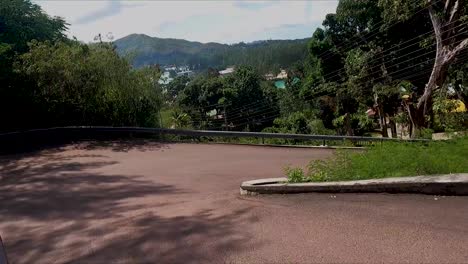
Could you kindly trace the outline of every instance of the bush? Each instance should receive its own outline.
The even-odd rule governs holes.
[[[415,130],[415,138],[424,139],[432,139],[432,135],[434,132],[434,130],[427,128],[423,128],[419,130]]]
[[[288,182],[293,183],[303,182],[305,181],[305,177],[304,172],[302,168],[297,168],[287,167],[286,166],[285,171],[286,176],[287,174]]]
[[[104,43],[89,45],[72,41],[54,43],[32,41],[29,52],[21,55],[15,66],[17,73],[27,79],[32,85],[25,90],[25,95],[31,97],[29,108],[40,117],[40,125],[45,126],[90,125],[135,126],[158,126],[158,111],[161,105],[161,92],[157,82],[161,72],[156,68],[132,69],[129,63],[124,59],[120,58],[112,46]]]

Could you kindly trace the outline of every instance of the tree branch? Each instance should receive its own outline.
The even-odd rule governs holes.
[[[443,38],[442,40],[441,26],[441,22],[437,15],[437,14],[432,5],[431,4],[428,8],[430,17],[433,27],[436,39],[437,49],[439,50],[442,46],[443,42],[442,44]]]
[[[450,13],[450,17],[448,21],[447,22],[447,23],[451,23],[453,20],[456,14],[458,14],[459,2],[459,0],[457,0],[454,4]]]
[[[444,63],[450,62],[452,60],[457,56],[460,51],[467,47],[468,47],[468,37],[461,42],[454,48],[448,53],[444,60]]]
[[[450,6],[451,0],[446,0],[444,8],[444,13],[447,13],[448,7]]]

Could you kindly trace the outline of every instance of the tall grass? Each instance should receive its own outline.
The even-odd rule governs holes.
[[[347,150],[343,150],[337,151],[336,155],[332,158],[324,161],[314,161],[309,164],[308,171],[302,181],[337,181],[354,180],[409,176],[468,172],[468,137],[445,141],[434,141],[426,143],[411,143],[387,142],[373,146],[362,152],[354,152]]]

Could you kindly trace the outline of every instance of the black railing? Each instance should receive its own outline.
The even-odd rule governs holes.
[[[151,137],[156,139],[174,141],[185,141],[189,140],[202,141],[226,142],[237,143],[243,139],[256,139],[247,143],[274,143],[279,141],[283,144],[316,145],[342,145],[359,146],[388,141],[407,142],[424,142],[429,140],[420,139],[404,140],[400,139],[352,136],[320,135],[294,134],[253,132],[221,131],[197,130],[155,128],[128,127],[74,126],[76,127],[59,127],[4,133],[0,134],[0,150],[11,150],[37,147],[42,145],[61,144],[75,141],[86,140],[108,140],[135,137]]]

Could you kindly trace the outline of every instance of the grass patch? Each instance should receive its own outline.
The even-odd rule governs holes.
[[[307,173],[303,171],[298,173],[299,168],[287,170],[288,182],[318,182],[355,180],[424,175],[458,173],[468,172],[468,137],[455,139],[446,141],[433,141],[426,143],[417,143],[387,142],[369,147],[366,151],[360,152],[355,152],[348,150],[339,150],[333,158],[322,161],[314,161],[309,164]],[[298,180],[298,175],[303,175],[302,180]]]
[[[172,120],[172,116],[173,110],[169,108],[165,108],[167,109],[162,109],[160,113],[161,123],[163,128],[171,128],[173,122]]]

